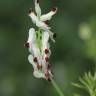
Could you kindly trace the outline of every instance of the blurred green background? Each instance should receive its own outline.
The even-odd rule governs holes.
[[[68,96],[73,96],[71,95],[75,92],[79,92],[84,93],[84,96],[89,96],[87,94],[75,88],[71,85],[71,82],[75,82],[78,81],[78,77],[83,75],[84,73],[89,71],[94,72],[95,68],[96,60],[96,0],[40,0],[40,4],[42,9],[42,13],[47,13],[52,7],[57,6],[58,8],[58,13],[54,16],[50,22],[50,26],[52,27],[52,31],[57,33],[56,43],[55,44],[51,43],[52,55],[50,61],[51,62],[54,74],[54,77],[56,81],[59,85],[64,93]],[[28,32],[29,28],[34,27],[34,26],[31,21],[27,14],[30,7],[34,8],[34,4],[33,0],[0,0],[0,96],[58,96],[58,95],[50,83],[44,80],[34,78],[32,73],[33,69],[27,58],[29,53],[27,49],[23,46],[26,41],[28,36]]]

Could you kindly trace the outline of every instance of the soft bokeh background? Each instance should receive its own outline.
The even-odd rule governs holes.
[[[42,8],[42,13],[46,13],[53,7],[57,5],[59,9],[57,15],[54,16],[50,22],[50,26],[52,26],[52,31],[57,33],[56,44],[51,43],[52,55],[50,61],[52,65],[54,74],[54,77],[56,81],[59,85],[64,93],[68,96],[72,96],[73,93],[81,93],[87,96],[89,95],[86,93],[75,88],[71,85],[71,82],[76,82],[78,81],[78,77],[83,75],[85,71],[86,72],[90,71],[94,72],[95,68],[96,58],[96,0],[40,0],[40,4]],[[32,72],[33,70],[27,59],[28,54],[29,54],[27,49],[23,46],[26,40],[27,40],[28,32],[29,28],[34,26],[31,21],[27,14],[28,10],[30,7],[34,8],[34,5],[33,0],[0,0],[0,96],[58,96],[58,95],[50,83],[44,80],[40,80],[33,77]]]

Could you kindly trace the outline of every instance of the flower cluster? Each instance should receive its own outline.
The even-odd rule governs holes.
[[[38,30],[37,32],[34,28],[30,28],[29,31],[29,36],[27,42],[26,41],[25,45],[28,49],[30,53],[30,55],[28,57],[29,62],[32,64],[34,71],[33,70],[33,75],[37,78],[43,78],[47,80],[51,80],[49,79],[53,77],[53,74],[52,74],[49,62],[49,60],[51,53],[49,41],[50,38],[53,42],[55,42],[54,37],[56,37],[56,34],[50,31],[51,28],[48,26],[48,22],[57,11],[57,8],[54,7],[49,13],[42,15],[41,14],[41,9],[39,5],[39,1],[37,0],[35,0],[35,13],[31,8],[28,13],[28,14],[34,24],[37,26]]]

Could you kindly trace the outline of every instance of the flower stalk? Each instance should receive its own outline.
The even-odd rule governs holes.
[[[60,96],[64,96],[63,92],[61,90],[53,78],[51,78],[51,82],[54,88],[57,92],[59,95]]]

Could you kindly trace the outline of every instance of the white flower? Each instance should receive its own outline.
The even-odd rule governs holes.
[[[35,58],[36,57],[38,61],[38,63],[42,63],[41,62],[40,54],[41,56],[40,49],[38,47],[36,40],[36,33],[34,28],[30,28],[29,31],[29,35],[28,39],[27,44],[29,44],[29,51],[34,57]]]
[[[51,77],[53,77],[51,71],[48,68],[47,66],[42,66],[42,69],[38,69],[37,64],[33,61],[34,60],[34,57],[31,55],[28,56],[28,59],[29,61],[32,65],[34,70],[33,72],[33,74],[36,78],[43,78],[47,80],[51,78],[49,78],[49,74]],[[43,63],[44,63],[44,62]],[[45,64],[44,64],[45,65]]]
[[[29,44],[29,52],[35,56],[37,57],[40,53],[40,51],[37,45],[36,44],[36,33],[34,28],[30,28],[29,31],[29,35],[28,39],[27,44]]]
[[[37,31],[36,32],[34,28],[30,28],[29,30],[29,34],[28,39],[25,45],[28,49],[30,53],[30,55],[28,57],[29,62],[32,64],[33,68],[33,75],[37,78],[43,78],[47,80],[51,80],[49,79],[53,77],[50,66],[49,61],[49,60],[51,53],[49,41],[50,38],[54,43],[55,41],[53,37],[55,37],[55,34],[54,33],[50,31],[50,28],[45,22],[50,20],[55,13],[57,12],[57,8],[53,8],[49,13],[42,15],[41,14],[41,9],[39,5],[39,1],[37,0],[35,0],[35,6],[36,16],[35,13],[31,10],[29,10],[29,15],[32,20],[34,24],[36,24],[37,27],[39,27],[39,30]]]
[[[47,25],[43,22],[39,20],[39,19],[32,10],[31,13],[29,15],[31,18],[33,23],[37,25],[36,26],[45,30],[49,30],[51,28],[47,26],[49,25]]]
[[[49,58],[51,54],[51,53],[49,45],[49,36],[48,32],[44,31],[45,32],[42,32],[41,36],[42,34],[41,45],[42,45],[41,48],[39,48],[36,41],[38,38],[36,36],[36,32],[34,28],[30,28],[29,30],[29,34],[27,42],[25,45],[28,47],[30,54],[28,57],[29,62],[33,65],[33,70],[34,68],[33,75],[37,78],[43,78],[47,80],[51,77],[50,76],[52,77],[52,75],[51,71],[49,67],[49,61],[48,63],[49,59]]]
[[[31,55],[29,55],[28,58],[29,62],[32,64],[34,71],[33,70],[33,75],[37,78],[44,78],[45,80],[45,75],[43,71],[38,69],[37,66],[37,64],[33,61],[34,59],[35,58]]]
[[[42,15],[41,14],[41,9],[39,5],[39,0],[35,0],[35,6],[36,16],[35,14],[32,10],[31,8],[29,11],[29,15],[32,20],[33,23],[37,25],[36,26],[40,28],[45,30],[49,30],[51,28],[49,27],[48,26],[45,22],[50,20],[55,13],[56,15],[57,10],[58,9],[54,7],[49,13]]]
[[[44,31],[42,35],[42,51],[44,58],[46,57],[50,58],[49,57],[51,54],[49,41],[49,35],[47,31]]]

